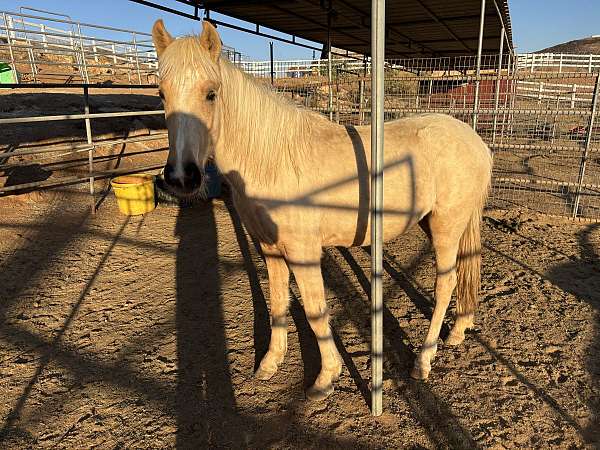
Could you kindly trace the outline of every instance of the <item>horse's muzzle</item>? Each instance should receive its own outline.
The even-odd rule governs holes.
[[[195,191],[202,185],[202,174],[197,165],[193,163],[189,163],[184,166],[183,171],[176,171],[174,166],[168,163],[167,164],[164,169],[164,177],[166,184],[177,192],[185,194],[193,193]]]

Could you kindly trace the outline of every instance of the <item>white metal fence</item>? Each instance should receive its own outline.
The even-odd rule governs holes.
[[[519,80],[516,86],[516,94],[521,97],[537,100],[540,105],[549,103],[566,104],[572,109],[591,105],[593,98],[594,88],[593,84],[564,83],[551,82],[554,80],[546,81],[535,81]]]
[[[147,33],[73,21],[67,16],[61,18],[30,14],[0,11],[0,61],[6,60],[20,73],[22,82],[100,83],[105,82],[139,84],[155,84],[158,66],[156,53],[151,40],[151,34]],[[238,63],[241,59],[241,54],[230,47],[224,47],[223,52],[230,60]]]
[[[518,55],[518,68],[522,70],[527,70],[531,72],[538,71],[553,70],[560,73],[564,72],[583,71],[590,73],[600,71],[600,54],[578,54],[556,53],[523,53]]]

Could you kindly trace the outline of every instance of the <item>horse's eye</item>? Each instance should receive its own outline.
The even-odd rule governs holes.
[[[214,91],[209,91],[206,97],[207,100],[211,102],[215,101],[216,97],[216,92]]]

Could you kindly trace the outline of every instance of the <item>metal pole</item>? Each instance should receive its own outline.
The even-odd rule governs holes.
[[[327,22],[327,63],[328,85],[328,102],[329,120],[333,122],[333,101],[332,78],[332,63],[331,40],[331,15],[332,14],[328,13]]]
[[[8,20],[6,14],[7,13],[3,13],[3,16],[5,27],[7,34],[7,41],[9,49],[9,52],[11,60],[11,64],[15,74],[16,74],[16,69],[13,51],[12,46],[12,40],[11,33],[9,30]]]
[[[383,267],[382,262],[383,212],[384,116],[384,67],[385,45],[385,0],[371,0],[371,53],[372,57],[371,103],[372,116],[371,121],[371,330],[372,338],[371,347],[372,389],[371,406],[373,416],[382,415],[383,348],[383,300],[382,279]]]
[[[269,42],[270,52],[270,71],[271,81],[271,85],[274,85],[274,58],[273,45],[273,41]]]
[[[135,55],[136,68],[137,70],[138,80],[139,84],[142,84],[138,54],[138,50],[135,31],[133,34],[132,32],[133,38],[134,49]]]
[[[30,60],[30,64],[32,72],[33,81],[37,83],[36,72],[37,74],[36,70],[35,61],[33,51],[31,48],[28,48],[27,52],[29,60]]]
[[[476,130],[477,128],[477,123],[478,115],[477,111],[479,108],[479,99],[480,83],[479,78],[481,71],[481,60],[483,41],[484,26],[485,16],[485,6],[486,2],[485,0],[481,0],[480,25],[476,67],[476,74],[477,78],[476,83],[474,103],[473,122],[473,129]]]
[[[496,134],[498,113],[499,99],[501,80],[501,74],[503,58],[504,39],[505,31],[504,26],[501,30],[500,44],[499,53],[499,59],[497,69],[497,77],[495,95],[494,109],[497,111],[494,113],[493,124],[493,130],[492,143],[495,143],[496,138]]]
[[[359,81],[359,125],[364,125],[364,101],[365,81],[367,73],[367,67],[366,58],[367,57],[363,56],[363,79]]]
[[[84,75],[84,81],[89,84],[89,79],[85,54],[83,38],[82,37],[81,28],[79,23],[77,23],[77,27],[79,38],[81,49],[82,66]]]
[[[43,47],[46,48],[48,47],[47,40],[45,24],[40,24],[40,32],[42,36]]]
[[[582,186],[585,174],[589,151],[592,137],[599,94],[600,92],[600,72],[596,76],[594,92],[591,109],[591,115],[589,121],[585,145],[584,146],[584,151],[582,156],[578,180],[577,184],[578,184],[574,203],[572,213],[572,218],[576,218],[578,212],[581,196]]]
[[[88,152],[89,178],[89,187],[91,198],[91,203],[92,213],[95,213],[95,196],[94,187],[93,164],[93,147]],[[93,143],[92,139],[91,124],[89,117],[85,117],[86,136],[88,145],[92,145]],[[90,115],[89,100],[89,90],[88,86],[84,86],[84,111],[86,115]]]
[[[505,134],[505,130],[507,119],[507,111],[509,94],[512,90],[512,86],[515,81],[511,79],[512,71],[512,54],[509,47],[509,51],[507,55],[507,78],[506,83],[507,83],[504,94],[503,109],[502,115],[501,132],[500,131],[501,139]]]
[[[339,124],[340,122],[340,114],[339,93],[339,69],[336,69],[336,123]]]

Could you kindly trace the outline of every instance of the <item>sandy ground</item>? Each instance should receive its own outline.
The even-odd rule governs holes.
[[[368,298],[369,256],[364,249],[328,249],[323,256],[323,269],[337,345],[346,363],[335,393],[323,403],[306,402],[303,392],[320,369],[316,343],[302,310],[296,287],[292,287],[288,358],[270,382],[255,381],[252,374],[268,344],[268,286],[265,266],[234,212],[221,199],[186,208],[162,205],[145,217],[120,216],[111,194],[95,216],[90,216],[84,191],[75,189],[53,197],[53,203],[17,206],[0,201],[0,446],[4,448],[461,448],[594,448],[600,445],[600,384],[598,310],[600,303],[600,226],[489,210],[484,225],[482,302],[475,329],[458,349],[440,345],[431,375],[427,382],[412,381],[408,374],[430,318],[433,277],[431,251],[424,235],[417,229],[385,246],[385,318],[384,415],[371,418],[368,405],[370,371]]]

